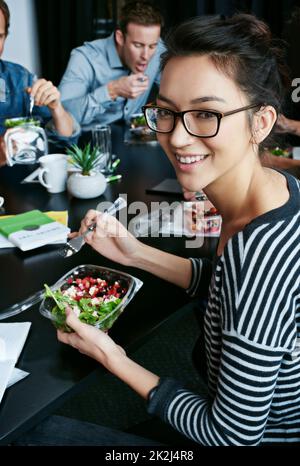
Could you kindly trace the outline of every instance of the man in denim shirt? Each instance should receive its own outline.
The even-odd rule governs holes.
[[[121,119],[128,120],[132,114],[141,112],[141,108],[147,101],[152,85],[159,82],[159,64],[160,56],[164,49],[160,36],[163,19],[157,8],[147,2],[135,1],[125,4],[122,10],[119,25],[113,34],[106,38],[88,42],[72,51],[70,60],[59,87],[63,104],[75,117],[84,131],[90,130],[96,123],[108,124]]]
[[[6,164],[5,145],[2,137],[6,129],[4,125],[4,119],[29,115],[30,95],[34,98],[34,103],[33,116],[39,116],[46,125],[47,134],[53,138],[62,142],[75,142],[80,132],[80,128],[78,124],[70,114],[63,107],[60,100],[60,94],[58,90],[51,82],[44,79],[35,80],[34,75],[20,65],[2,60],[0,58],[0,166]],[[2,55],[6,38],[8,34],[10,14],[7,4],[2,0],[0,0],[0,57]]]

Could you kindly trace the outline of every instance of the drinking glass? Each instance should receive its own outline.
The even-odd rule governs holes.
[[[113,173],[112,164],[112,152],[111,131],[111,127],[108,125],[95,125],[92,129],[92,143],[93,147],[97,147],[99,151],[99,154],[103,154],[98,164],[97,169],[106,175]]]

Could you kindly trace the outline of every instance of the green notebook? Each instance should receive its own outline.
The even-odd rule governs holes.
[[[0,233],[9,239],[14,244],[24,251],[30,250],[56,241],[66,241],[67,235],[70,231],[70,229],[61,223],[55,221],[39,210],[34,210],[25,213],[16,215],[14,216],[0,221]]]
[[[0,231],[4,236],[9,237],[9,235],[17,231],[25,229],[27,230],[34,229],[38,229],[36,228],[54,221],[52,219],[42,212],[38,210],[33,210],[22,214],[19,214],[9,218],[1,220],[0,225]]]

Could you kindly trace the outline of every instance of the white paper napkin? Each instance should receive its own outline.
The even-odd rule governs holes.
[[[6,388],[8,388],[16,383],[29,375],[29,372],[24,371],[15,367],[12,372],[11,376],[9,380]]]
[[[31,324],[30,322],[24,322],[20,323],[0,323],[0,403],[4,393],[13,375],[14,368],[25,343]]]
[[[8,384],[14,368],[15,364],[16,363],[12,360],[2,360],[4,361],[0,361],[0,403],[1,401]]]

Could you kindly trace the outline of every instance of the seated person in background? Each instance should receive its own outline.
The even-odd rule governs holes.
[[[287,133],[292,134],[296,136],[300,136],[300,121],[295,120],[287,118],[282,114],[281,113],[278,117],[276,125],[276,132],[281,133]]]
[[[269,150],[265,150],[262,155],[262,161],[263,165],[267,167],[271,167],[283,169],[289,169],[293,168],[300,167],[300,160],[295,160],[288,157],[277,156],[272,154]],[[283,134],[288,134],[296,136],[300,136],[300,121],[295,120],[287,118],[283,114],[279,114],[276,123],[275,129],[276,133]]]
[[[34,75],[20,65],[6,61],[0,59],[0,166],[6,164],[5,145],[3,139],[3,135],[5,131],[4,122],[5,118],[11,118],[29,115],[30,95],[34,98],[34,102],[35,106],[32,115],[41,117],[43,122],[47,124],[46,128],[48,133],[58,139],[73,142],[80,132],[80,128],[74,119],[64,108],[60,100],[60,94],[58,90],[51,82],[44,79],[39,79],[34,82]],[[5,41],[8,34],[10,19],[10,11],[5,1],[0,0],[0,58],[3,52]]]
[[[270,167],[282,169],[291,169],[300,167],[300,160],[295,160],[291,158],[287,157],[279,156],[272,154],[269,150],[265,150],[262,154],[261,159],[262,165],[266,167]]]
[[[129,119],[132,114],[141,112],[141,107],[146,103],[153,84],[159,82],[159,60],[164,47],[160,39],[161,28],[163,24],[163,19],[160,12],[152,5],[146,2],[135,1],[126,4],[121,11],[120,23],[113,34],[106,38],[84,43],[84,45],[73,50],[65,73],[59,86],[63,104],[75,117],[84,131],[90,130],[95,123],[108,124],[121,119]]]

